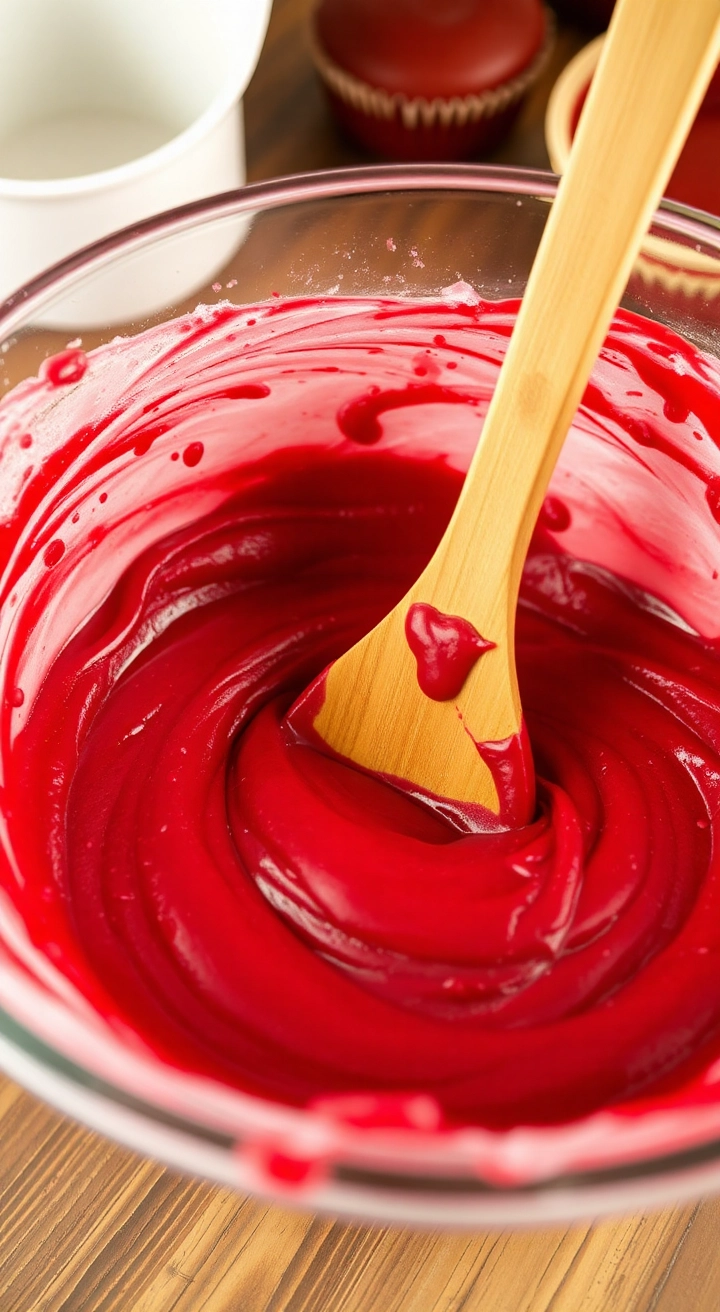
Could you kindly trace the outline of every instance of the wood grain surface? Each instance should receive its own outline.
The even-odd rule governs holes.
[[[720,1203],[713,1201],[645,1216],[548,1231],[453,1236],[343,1224],[258,1203],[167,1170],[74,1125],[0,1077],[0,1312],[717,1312],[720,1307]],[[246,100],[248,179],[368,161],[335,132],[310,65],[305,26],[311,0],[276,0],[269,36]],[[510,139],[493,159],[547,168],[541,123],[549,89],[560,68],[588,36],[563,26],[551,64]]]
[[[77,1128],[7,1082],[0,1083],[0,1309],[4,1312],[716,1312],[720,1303],[720,1262],[717,1251],[720,1202],[671,1209],[655,1215],[545,1231],[468,1235],[445,1235],[338,1223],[261,1204],[197,1181],[188,1180]]]

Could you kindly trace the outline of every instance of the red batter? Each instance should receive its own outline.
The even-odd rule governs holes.
[[[483,638],[469,621],[461,617],[445,614],[426,603],[415,603],[408,608],[405,626],[407,641],[416,659],[418,683],[422,691],[430,698],[441,701],[453,699],[458,696],[470,671],[483,653],[493,648],[495,644]]]
[[[347,1090],[430,1091],[451,1120],[499,1125],[565,1120],[637,1094],[649,1095],[720,1052],[720,887],[714,841],[720,794],[720,664],[712,619],[718,609],[714,444],[720,434],[716,365],[662,327],[621,314],[568,445],[525,569],[517,631],[522,701],[538,773],[537,815],[528,827],[465,835],[410,797],[295,742],[282,717],[305,685],[395,603],[428,559],[451,512],[510,330],[515,306],[474,304],[462,291],[438,305],[329,301],[207,311],[89,354],[86,372],[47,369],[0,406],[4,459],[38,457],[4,526],[4,877],[36,942],[126,1034],[128,1026],[168,1060],[292,1104]]]

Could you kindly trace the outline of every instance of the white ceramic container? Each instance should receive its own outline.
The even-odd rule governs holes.
[[[241,98],[255,66],[268,23],[270,0],[57,0],[0,0],[0,301],[59,259],[112,232],[165,209],[241,186],[245,180],[244,141]],[[150,313],[167,299],[168,272],[155,259],[129,286],[123,277],[102,291],[102,323]],[[188,294],[226,260],[228,253],[199,242],[184,260]],[[91,323],[97,316],[90,293],[65,309],[62,326]]]

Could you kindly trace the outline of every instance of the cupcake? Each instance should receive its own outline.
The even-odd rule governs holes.
[[[703,301],[710,322],[715,322],[720,291],[720,265],[713,255],[694,245],[683,245],[650,233],[644,238],[628,289],[642,300],[642,284],[653,285],[656,302],[659,290],[663,296],[662,305],[665,313],[685,313],[688,298],[693,298],[693,314],[703,319]],[[716,165],[720,154],[720,67],[714,75],[666,189],[668,199],[720,216],[720,173]],[[605,39],[601,35],[582,49],[564,69],[554,87],[548,105],[545,123],[546,144],[553,169],[560,174],[567,168],[573,139]]]
[[[543,68],[552,42],[553,21],[539,0],[320,0],[311,22],[314,61],[340,124],[368,150],[392,159],[458,160],[492,148],[508,131],[526,95]]]

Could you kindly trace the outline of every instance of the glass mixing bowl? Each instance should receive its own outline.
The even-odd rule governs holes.
[[[70,1116],[174,1167],[247,1191],[369,1221],[471,1227],[553,1222],[674,1201],[720,1187],[720,1090],[712,1069],[674,1093],[565,1125],[494,1132],[479,1128],[438,1130],[422,1096],[409,1102],[403,1124],[361,1124],[323,1110],[308,1111],[270,1102],[171,1066],[96,1015],[75,986],[33,945],[14,898],[17,872],[0,825],[0,1063],[11,1076]],[[37,373],[44,359],[81,337],[84,350],[168,320],[200,303],[252,303],[272,297],[379,295],[425,298],[462,279],[487,299],[521,297],[557,183],[547,174],[506,169],[428,166],[367,169],[279,180],[175,210],[103,241],[47,272],[0,307],[0,388],[2,395]],[[720,221],[666,204],[653,222],[653,259],[639,262],[625,294],[625,307],[665,323],[709,353],[720,358]],[[1,520],[8,520],[20,486],[49,475],[51,450],[37,466],[18,443],[2,452]],[[7,651],[13,620],[8,606],[0,617],[0,677],[3,687],[1,765],[4,772],[13,701],[7,681]],[[58,444],[62,444],[62,397],[54,413]]]

